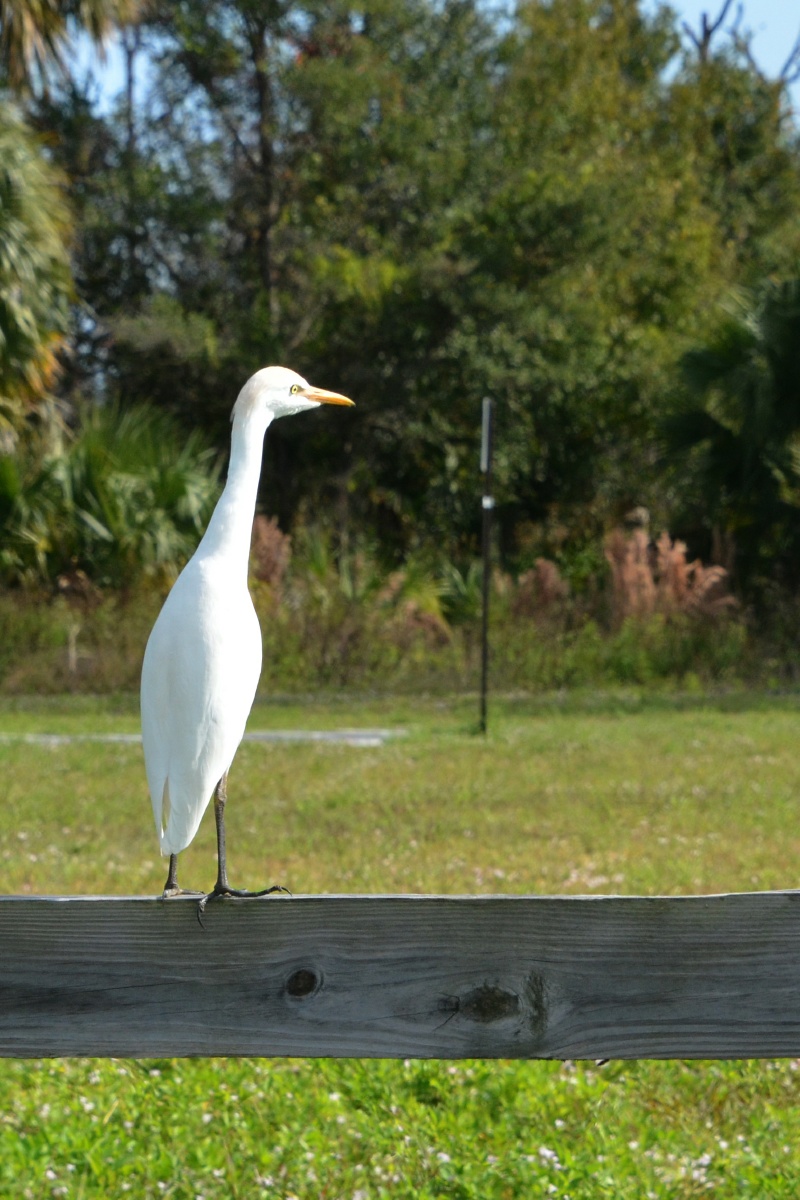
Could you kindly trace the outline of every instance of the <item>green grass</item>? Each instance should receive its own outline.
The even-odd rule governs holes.
[[[572,1197],[797,1197],[800,1193],[800,1073],[795,1062],[592,1064],[248,1061],[232,1060],[0,1062],[0,1197],[259,1197],[360,1200],[382,1197]],[[246,887],[279,881],[296,891],[444,892],[685,893],[796,886],[800,856],[798,825],[800,707],[795,698],[720,697],[590,695],[495,702],[487,740],[470,733],[476,710],[472,701],[332,699],[323,704],[259,704],[250,723],[253,728],[363,726],[404,727],[408,733],[377,750],[325,745],[243,745],[230,776],[229,831],[231,880]],[[155,893],[163,885],[138,746],[81,743],[47,748],[16,743],[0,746],[5,800],[0,849],[7,892]],[[137,728],[134,699],[83,697],[39,702],[5,700],[0,708],[1,730],[67,732]],[[208,818],[180,866],[185,885],[210,886],[215,871],[212,823]]]

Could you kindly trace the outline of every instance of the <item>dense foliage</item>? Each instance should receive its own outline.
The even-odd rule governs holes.
[[[769,80],[756,67],[739,32],[682,44],[675,14],[631,0],[531,0],[503,17],[475,0],[368,0],[355,11],[341,0],[155,0],[137,9],[108,5],[105,14],[129,16],[120,36],[126,82],[110,112],[101,112],[91,80],[55,74],[27,101],[29,120],[47,139],[49,161],[68,179],[75,229],[72,257],[77,302],[60,384],[61,399],[156,405],[225,448],[228,412],[240,384],[258,365],[279,360],[357,399],[355,411],[279,423],[268,437],[262,503],[286,529],[325,518],[344,545],[356,531],[376,541],[386,569],[413,554],[465,564],[477,548],[477,427],[481,396],[497,398],[496,480],[501,547],[506,566],[522,571],[546,554],[578,589],[604,569],[603,538],[634,506],[650,510],[654,531],[667,526],[707,557],[724,546],[741,590],[792,577],[797,548],[796,445],[800,423],[796,375],[772,381],[769,355],[747,348],[749,383],[735,369],[698,383],[702,362],[718,354],[732,297],[745,289],[763,308],[763,280],[789,280],[800,274],[800,148],[783,80]],[[756,446],[740,407],[778,386],[780,415]],[[725,437],[761,466],[739,487]]]
[[[681,464],[680,476],[691,484],[682,501],[684,515],[693,510],[695,521],[726,532],[728,547],[717,546],[717,558],[727,550],[731,568],[738,557],[740,576],[764,582],[771,576],[796,587],[800,562],[800,279],[781,284],[769,283],[755,293],[736,295],[703,346],[684,355],[682,363],[687,389],[685,401],[664,421],[668,445]]]
[[[83,577],[88,566],[94,584],[123,588],[140,578],[173,581],[175,565],[187,561],[209,520],[218,491],[214,456],[196,432],[184,436],[168,415],[146,408],[105,407],[84,412],[77,432],[57,439],[48,449],[36,442],[0,459],[0,579],[7,583],[23,580],[36,585],[54,579],[63,589],[77,570]]]

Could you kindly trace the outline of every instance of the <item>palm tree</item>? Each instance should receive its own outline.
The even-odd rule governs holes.
[[[783,282],[768,282],[756,291],[735,296],[707,344],[687,353],[681,362],[687,391],[684,400],[664,423],[665,440],[672,457],[688,465],[697,494],[713,527],[735,547],[737,579],[748,587],[776,569],[786,577],[797,574],[800,541],[800,278]]]
[[[65,49],[72,31],[83,28],[98,45],[102,43],[114,26],[132,18],[139,7],[138,0],[0,0],[0,76],[4,75],[8,85],[16,91],[31,91],[36,80],[41,80],[50,66],[63,67]]]
[[[69,212],[62,192],[60,176],[45,158],[41,144],[9,104],[0,103],[0,435],[18,427],[26,405],[40,400],[48,390],[56,369],[56,355],[68,328],[71,276],[66,243],[70,226]]]
[[[196,547],[219,494],[219,471],[215,453],[206,447],[197,431],[186,435],[168,414],[145,407],[125,409],[110,406],[87,408],[77,431],[54,453],[41,455],[36,448],[0,462],[0,570],[8,583],[51,581],[79,570],[100,586],[130,587],[143,578],[160,583],[171,581]]]

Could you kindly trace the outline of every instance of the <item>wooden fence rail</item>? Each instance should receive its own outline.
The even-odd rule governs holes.
[[[282,1055],[305,1056],[574,1058],[768,1057],[800,1055],[800,891],[677,898],[585,897],[304,896],[210,903],[201,928],[192,899],[12,897],[0,898],[0,1054],[7,1056],[109,1056]]]

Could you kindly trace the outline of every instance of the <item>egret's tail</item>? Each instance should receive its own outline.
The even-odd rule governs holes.
[[[154,804],[154,817],[162,855],[178,854],[188,846],[197,832],[206,804],[183,804],[179,780],[177,795],[171,795],[169,775],[163,785],[160,805]]]

